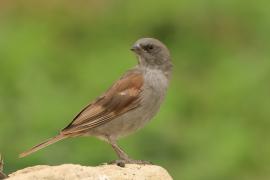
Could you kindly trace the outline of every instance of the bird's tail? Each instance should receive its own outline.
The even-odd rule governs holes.
[[[19,155],[20,158],[27,156],[37,151],[50,145],[64,139],[68,137],[69,136],[62,135],[60,134],[43,142],[39,144],[24,152]]]

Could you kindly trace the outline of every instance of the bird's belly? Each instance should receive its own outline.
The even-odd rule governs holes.
[[[92,130],[90,134],[101,138],[104,139],[104,137],[109,137],[117,139],[124,136],[128,135],[138,130],[144,126],[148,121],[150,121],[153,116],[158,112],[160,104],[161,103],[157,102],[154,103],[154,99],[156,99],[157,98],[153,98],[151,101],[153,102],[148,102],[144,105],[143,105],[136,109],[132,110],[125,114],[116,118],[111,121]]]

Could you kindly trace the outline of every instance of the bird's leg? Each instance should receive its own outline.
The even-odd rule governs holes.
[[[110,140],[109,142],[119,158],[122,160],[129,160],[129,158],[127,154],[117,145],[116,141],[112,141]]]
[[[118,146],[116,141],[114,140],[108,139],[110,140],[108,140],[114,150],[118,156],[119,158],[120,159],[112,162],[110,163],[112,164],[116,164],[121,167],[125,167],[125,164],[153,164],[147,161],[140,160],[136,160],[130,159],[126,153]]]

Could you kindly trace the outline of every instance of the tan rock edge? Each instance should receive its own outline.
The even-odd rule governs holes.
[[[127,164],[124,168],[114,165],[103,165],[95,167],[91,167],[71,164],[62,164],[64,165],[54,166],[40,165],[26,168],[10,174],[8,180],[39,180],[43,179],[50,180],[79,180],[77,179],[84,180],[142,180],[172,180],[172,178],[165,169],[159,166],[153,165],[147,165]]]

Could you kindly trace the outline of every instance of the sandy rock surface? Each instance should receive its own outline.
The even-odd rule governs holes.
[[[144,165],[128,164],[124,168],[114,165],[103,165],[95,167],[90,167],[78,165],[70,164],[62,164],[64,165],[54,166],[40,165],[26,168],[10,174],[8,180],[68,180],[126,180],[172,180],[171,176],[168,173],[165,169],[159,166],[153,165]]]

